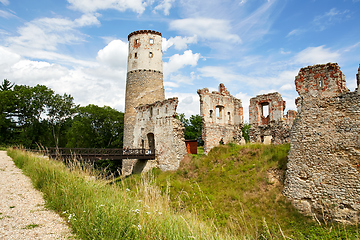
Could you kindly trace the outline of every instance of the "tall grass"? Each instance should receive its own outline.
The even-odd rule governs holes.
[[[78,164],[74,164],[68,169],[63,163],[36,156],[31,153],[11,149],[7,152],[13,159],[15,163],[24,173],[30,177],[35,187],[43,192],[47,207],[56,211],[67,220],[76,236],[82,239],[235,239],[230,235],[221,234],[210,224],[202,222],[194,215],[187,212],[176,213],[170,208],[169,197],[162,195],[159,189],[155,186],[153,177],[143,178],[130,189],[121,184],[115,184],[111,181],[99,179],[99,175],[88,169]]]
[[[294,239],[358,239],[357,226],[346,226],[342,224],[328,223],[320,225],[314,220],[300,214],[282,194],[289,144],[277,145],[248,144],[243,146],[229,144],[214,148],[205,156],[193,157],[187,161],[183,161],[179,169],[175,172],[168,172],[154,171],[158,184],[164,191],[171,185],[169,194],[172,206],[180,211],[188,210],[197,214],[204,220],[212,220],[219,230],[255,239],[282,239],[290,237]]]

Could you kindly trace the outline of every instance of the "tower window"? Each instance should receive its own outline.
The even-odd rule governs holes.
[[[154,39],[150,38],[149,40],[149,44],[151,44],[151,46],[154,42]]]
[[[137,38],[135,41],[135,44],[139,44],[140,42],[139,38],[138,40]]]
[[[152,58],[153,57],[153,53],[151,52],[149,52],[149,57]]]
[[[135,52],[134,57],[137,58],[138,56],[137,52],[136,54]]]

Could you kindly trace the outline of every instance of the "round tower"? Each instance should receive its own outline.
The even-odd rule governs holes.
[[[123,143],[124,147],[133,147],[133,134],[136,118],[136,112],[135,107],[140,105],[153,103],[157,101],[161,101],[165,99],[163,80],[162,46],[162,36],[160,32],[149,30],[142,30],[133,32],[128,35],[129,46],[127,72],[125,105],[124,124],[124,138]]]

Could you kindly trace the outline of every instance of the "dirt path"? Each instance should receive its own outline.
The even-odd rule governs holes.
[[[0,239],[67,239],[72,238],[69,227],[65,223],[65,222],[59,215],[54,212],[44,208],[44,201],[41,193],[33,188],[31,181],[28,177],[22,174],[22,171],[15,166],[11,158],[7,156],[5,151],[0,151]]]

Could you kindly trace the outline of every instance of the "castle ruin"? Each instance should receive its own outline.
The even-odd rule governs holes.
[[[321,218],[325,216],[337,221],[346,222],[357,222],[360,216],[360,101],[359,90],[351,92],[346,88],[345,78],[337,63],[327,63],[329,64],[309,66],[301,69],[295,79],[296,89],[300,97],[296,100],[300,111],[294,122],[290,133],[291,141],[291,147],[288,157],[284,194],[293,201],[295,207],[304,214]],[[356,80],[359,87],[359,72]]]
[[[175,170],[179,164],[179,162],[186,153],[186,149],[184,139],[184,130],[180,121],[176,119],[176,115],[177,99],[171,99],[165,100],[163,81],[162,42],[162,36],[160,32],[149,30],[142,30],[133,32],[128,35],[129,46],[127,72],[124,122],[124,137],[123,144],[125,148],[143,148],[148,147],[151,151],[155,151],[156,155],[155,161],[148,161],[132,159],[127,159],[123,160],[123,167],[122,171],[124,175],[128,175],[134,172],[140,172],[156,166],[164,170]]]
[[[213,148],[221,143],[225,144],[231,142],[240,144],[243,140],[242,136],[243,118],[243,109],[241,100],[234,97],[227,90],[223,84],[219,84],[219,92],[213,91],[211,94],[207,88],[199,89],[197,92],[200,97],[200,113],[203,125],[202,136],[204,143],[204,153],[208,153]]]
[[[274,92],[276,93],[262,94],[250,99],[249,114],[249,123],[251,126],[249,132],[250,142],[254,143],[259,142],[266,144],[274,143],[275,144],[281,144],[285,143],[290,142],[290,134],[289,132],[297,113],[293,110],[289,110],[287,115],[284,115],[284,112],[286,105],[281,96],[278,92]]]

